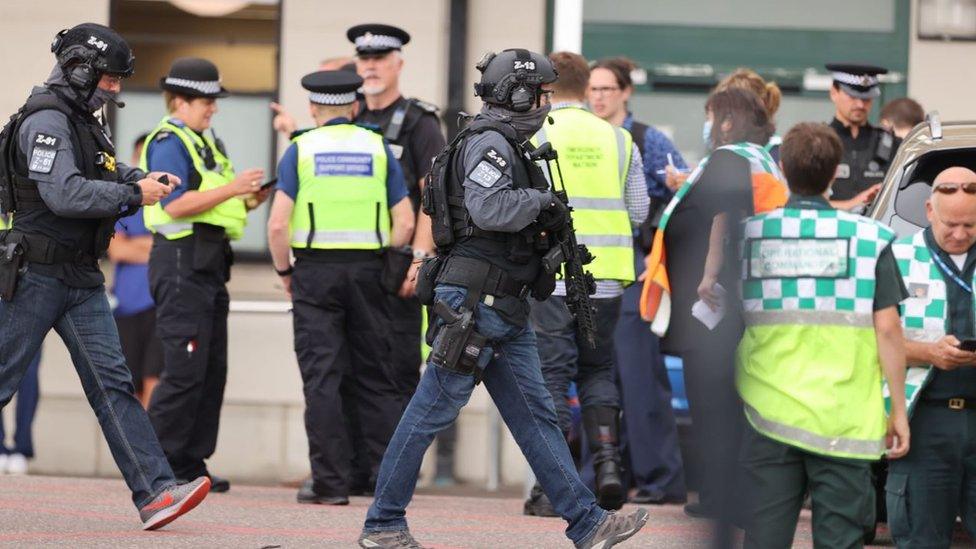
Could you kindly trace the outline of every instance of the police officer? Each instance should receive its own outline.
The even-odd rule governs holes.
[[[533,139],[533,144],[550,143],[560,154],[562,180],[557,188],[565,187],[569,196],[579,243],[586,245],[596,258],[587,267],[597,280],[597,291],[593,298],[597,323],[596,346],[592,348],[578,336],[575,321],[566,304],[566,289],[563,281],[557,281],[552,297],[541,301],[532,300],[531,321],[537,337],[543,376],[555,403],[561,429],[568,439],[571,423],[571,416],[566,396],[571,381],[575,381],[580,399],[585,437],[593,457],[597,500],[602,508],[620,509],[626,499],[626,488],[621,481],[619,438],[620,397],[613,378],[614,336],[624,286],[635,281],[632,232],[648,215],[648,198],[640,154],[629,132],[603,120],[583,107],[589,80],[589,68],[583,56],[568,52],[557,52],[548,56],[560,78],[552,86],[552,111],[547,122]],[[524,508],[526,514],[550,515],[552,508],[537,484]]]
[[[416,218],[416,230],[412,237],[413,252],[419,260],[431,254],[434,248],[431,236],[429,218],[419,211],[420,195],[424,180],[433,159],[446,144],[441,130],[436,107],[421,100],[402,97],[399,87],[399,80],[403,65],[400,49],[410,41],[410,34],[394,26],[379,24],[361,24],[348,29],[347,38],[355,44],[357,73],[364,79],[362,90],[365,96],[365,109],[357,115],[356,121],[372,124],[380,127],[402,169]],[[419,371],[421,363],[421,307],[414,295],[416,267],[408,272],[398,295],[389,297],[392,319],[392,344],[397,351],[394,361],[394,375],[405,409],[419,381]]]
[[[421,297],[436,313],[429,363],[390,443],[376,484],[376,496],[367,515],[359,546],[375,548],[420,547],[409,532],[404,516],[415,487],[422,459],[435,434],[453,422],[481,379],[558,513],[568,522],[567,535],[578,547],[608,547],[635,534],[647,520],[647,513],[640,509],[626,516],[605,512],[581,482],[557,421],[552,399],[543,379],[533,331],[529,328],[527,296],[533,286],[535,296],[543,300],[552,289],[546,276],[540,274],[540,254],[545,253],[544,229],[564,227],[569,212],[548,189],[548,183],[523,144],[540,129],[549,111],[546,86],[558,77],[548,59],[522,48],[487,55],[477,66],[483,75],[475,91],[486,102],[482,111],[434,163],[431,180],[425,191],[424,208],[431,217],[440,258],[428,260],[418,276]]]
[[[898,547],[951,547],[956,518],[960,516],[971,536],[976,536],[976,360],[971,338],[975,332],[973,290],[976,284],[976,172],[964,167],[949,167],[933,180],[933,193],[925,206],[931,227],[897,241],[892,247],[910,297],[903,303],[902,318],[905,328],[908,371],[905,391],[910,401],[912,446],[905,458],[890,461],[887,482],[888,527]]]
[[[909,450],[909,432],[904,398],[892,399],[890,419],[886,416],[881,387],[882,372],[896,394],[904,390],[905,369],[903,340],[897,306],[906,295],[891,248],[894,232],[876,221],[833,209],[825,199],[842,154],[839,138],[821,124],[803,123],[793,127],[783,139],[780,155],[791,196],[785,207],[746,219],[743,225],[744,239],[742,296],[746,329],[738,350],[736,383],[750,426],[746,427],[741,458],[753,494],[745,541],[745,548],[790,547],[805,494],[809,491],[813,502],[813,536],[816,547],[862,547],[864,511],[873,504],[870,465],[884,453],[887,434],[891,440],[889,457],[898,458]]]
[[[305,421],[312,471],[312,483],[299,491],[298,502],[347,505],[352,477],[349,426],[343,419],[346,407],[354,407],[363,429],[366,467],[375,481],[381,459],[395,427],[401,407],[395,383],[390,378],[392,355],[400,350],[390,348],[386,335],[390,315],[380,282],[384,264],[380,252],[392,247],[406,250],[413,228],[413,214],[400,168],[381,134],[353,124],[356,92],[363,80],[350,71],[321,71],[304,76],[302,86],[310,92],[311,113],[318,127],[299,136],[279,161],[277,191],[268,225],[269,244],[277,271],[293,301],[296,354],[302,374],[306,404]],[[354,383],[359,398],[347,403],[340,393],[340,383]],[[297,258],[294,268],[290,266],[289,248]]]
[[[846,210],[867,207],[873,200],[901,141],[888,131],[869,123],[868,119],[874,99],[880,95],[878,75],[888,73],[887,69],[878,66],[840,63],[826,64],[826,69],[832,72],[833,82],[829,92],[831,101],[835,104],[835,115],[830,124],[840,138],[844,149],[844,155],[839,166],[831,200],[834,207]]]
[[[97,260],[106,250],[117,216],[154,203],[171,192],[170,186],[157,180],[166,175],[172,183],[179,183],[178,177],[160,172],[148,173],[117,162],[107,128],[93,114],[120,93],[122,80],[133,73],[133,58],[128,44],[114,31],[101,25],[86,23],[58,32],[51,47],[58,61],[44,86],[34,88],[28,100],[1,135],[0,205],[16,210],[16,227],[0,233],[0,368],[0,409],[10,400],[47,333],[55,328],[68,348],[86,394],[102,428],[113,457],[129,487],[146,530],[159,528],[196,506],[207,494],[211,483],[205,476],[178,487],[144,410],[134,396],[131,375],[127,370]]]
[[[233,258],[229,242],[242,237],[248,208],[258,206],[271,192],[259,190],[264,170],[248,169],[236,174],[219,138],[204,134],[217,110],[216,99],[226,96],[216,65],[205,59],[181,58],[174,61],[168,74],[159,81],[169,111],[147,138],[142,157],[143,169],[164,169],[179,176],[181,181],[171,195],[145,211],[145,225],[155,236],[149,264],[150,289],[157,306],[157,331],[163,344],[164,371],[150,401],[149,414],[167,456],[178,478],[184,479],[202,475],[212,478],[214,492],[228,491],[230,482],[210,474],[204,462],[215,450],[227,368],[227,323],[229,298],[226,287]]]

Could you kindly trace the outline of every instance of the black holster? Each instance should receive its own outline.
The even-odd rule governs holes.
[[[8,301],[12,300],[16,292],[17,283],[24,263],[25,249],[21,242],[12,240],[0,243],[0,300]]]
[[[487,338],[475,331],[474,309],[468,309],[463,306],[456,312],[443,301],[437,301],[433,307],[433,312],[441,321],[440,326],[433,331],[437,335],[434,337],[430,360],[435,365],[458,373],[476,376],[476,382],[480,382],[481,372],[478,363],[482,352],[487,345]]]
[[[446,257],[439,255],[424,259],[418,271],[415,292],[420,304],[427,306],[434,306],[434,289],[436,281]]]
[[[381,287],[387,294],[397,294],[403,283],[412,263],[413,259],[412,251],[407,247],[390,247],[383,250],[382,261],[383,265],[380,280]]]

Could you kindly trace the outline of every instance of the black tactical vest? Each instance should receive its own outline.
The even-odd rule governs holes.
[[[835,200],[843,200],[850,199],[874,185],[883,182],[900,142],[888,131],[867,124],[858,130],[869,135],[867,146],[858,149],[850,136],[841,136],[843,147],[843,156],[837,170],[831,198]]]
[[[504,270],[516,280],[529,284],[537,278],[539,267],[539,258],[547,249],[547,240],[538,237],[538,231],[534,224],[517,233],[510,233],[480,230],[473,222],[464,204],[464,190],[463,183],[466,172],[461,165],[462,155],[457,153],[462,151],[467,138],[475,134],[487,131],[494,131],[503,135],[520,161],[513,164],[513,186],[517,189],[532,188],[545,191],[549,186],[544,174],[535,162],[529,160],[523,142],[510,125],[482,118],[478,118],[465,128],[443,154],[449,154],[447,169],[438,173],[444,177],[454,242],[450,245],[449,253],[487,261]],[[438,166],[435,159],[435,166],[431,171],[432,178],[426,183],[430,187]],[[439,252],[448,251],[438,247]]]
[[[56,110],[66,115],[71,131],[73,152],[77,166],[82,176],[87,179],[107,181],[118,181],[114,146],[95,117],[52,90],[47,88],[32,94],[21,109],[16,128],[12,135],[14,141],[14,187],[17,203],[16,232],[43,235],[53,240],[61,247],[77,250],[87,264],[89,258],[100,258],[106,251],[114,229],[115,217],[100,219],[85,219],[61,217],[52,212],[41,199],[36,182],[28,177],[28,155],[32,152],[19,149],[19,138],[20,124],[31,114],[44,110]]]

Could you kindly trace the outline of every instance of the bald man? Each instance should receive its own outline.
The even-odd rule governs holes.
[[[911,421],[912,442],[910,452],[903,458],[891,461],[887,485],[888,524],[897,547],[949,548],[956,518],[961,517],[971,536],[976,540],[976,356],[973,291],[976,286],[976,172],[962,167],[952,167],[941,172],[934,181],[932,195],[925,205],[930,227],[919,233],[896,241],[892,248],[910,296],[902,305],[902,319],[905,329],[908,372],[906,385]]]

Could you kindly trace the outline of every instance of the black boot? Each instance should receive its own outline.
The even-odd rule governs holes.
[[[524,502],[523,515],[543,517],[555,517],[559,516],[555,511],[550,501],[543,491],[539,483],[537,482],[533,485],[529,498]]]
[[[599,506],[607,510],[619,510],[626,501],[626,489],[622,482],[619,450],[618,445],[618,425],[619,409],[603,406],[582,409],[582,417],[589,447],[594,457],[597,499]]]

